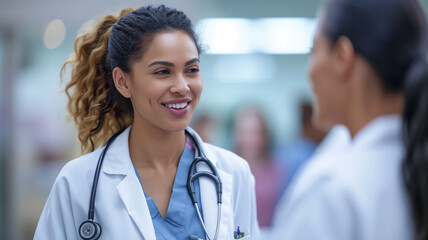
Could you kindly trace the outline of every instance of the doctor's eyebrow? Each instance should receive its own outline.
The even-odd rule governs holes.
[[[193,59],[186,62],[184,66],[187,66],[195,62],[199,62],[201,61],[197,58],[193,58]]]
[[[150,67],[154,65],[162,65],[172,67],[176,66],[173,64],[173,63],[165,61],[155,61],[153,62],[147,66]]]
[[[147,66],[150,67],[154,65],[161,65],[171,67],[175,67],[175,64],[171,63],[172,62],[162,61],[155,61],[153,62]],[[187,66],[195,62],[199,62],[201,61],[197,58],[194,58],[190,60],[185,63],[184,66]]]

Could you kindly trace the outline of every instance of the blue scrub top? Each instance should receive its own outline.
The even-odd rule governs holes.
[[[192,235],[205,240],[205,233],[199,219],[195,208],[188,193],[187,186],[187,179],[189,170],[194,158],[194,153],[186,146],[180,158],[173,186],[172,194],[169,203],[168,209],[164,219],[161,215],[154,200],[145,193],[145,196],[152,219],[157,240],[164,240],[177,239],[188,240],[190,235]],[[198,180],[197,179],[194,183],[198,201],[199,209],[202,215],[200,192]],[[134,167],[136,173],[139,180],[141,181],[138,173]]]

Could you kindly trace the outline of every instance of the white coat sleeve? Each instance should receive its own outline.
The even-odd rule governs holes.
[[[352,196],[342,187],[334,182],[326,183],[325,182],[309,189],[300,196],[290,203],[291,205],[286,207],[288,211],[283,213],[279,212],[280,215],[271,232],[270,239],[299,240],[339,240],[348,239],[346,240],[358,239],[358,233],[352,231],[359,228],[355,224],[359,221],[355,221],[358,215]]]
[[[47,240],[70,239],[78,239],[77,228],[79,226],[75,226],[73,210],[70,197],[69,185],[66,178],[62,176],[60,173],[51,191],[38,223],[35,233],[34,240]]]

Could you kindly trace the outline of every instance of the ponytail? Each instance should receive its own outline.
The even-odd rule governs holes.
[[[405,106],[403,115],[404,121],[404,138],[406,145],[407,151],[403,165],[403,172],[405,185],[409,195],[409,199],[411,204],[417,240],[424,240],[428,239],[428,64],[425,53],[411,63],[407,72],[404,83],[404,88]]]
[[[93,30],[85,33],[77,37],[74,44],[74,49],[75,53],[63,64],[61,71],[61,80],[63,78],[67,65],[71,65],[71,77],[70,82],[66,85],[65,90],[69,100],[67,107],[70,115],[76,124],[78,129],[78,137],[81,144],[82,153],[89,152],[104,144],[110,136],[130,125],[132,121],[132,107],[130,101],[119,94],[114,85],[112,77],[112,71],[110,67],[107,53],[109,36],[113,26],[117,22],[119,18],[134,10],[130,8],[124,8],[118,16],[112,15],[108,15],[102,18]]]

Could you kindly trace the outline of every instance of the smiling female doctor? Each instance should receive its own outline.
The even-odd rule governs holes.
[[[335,149],[330,148],[314,162],[303,170],[278,211],[274,223],[274,233],[271,239],[302,240],[428,240],[428,66],[427,55],[428,34],[427,21],[418,0],[332,0],[321,14],[314,42],[309,72],[315,98],[315,121],[319,126],[328,127],[337,124],[345,125],[350,135],[348,143]]]
[[[199,66],[200,49],[190,22],[185,13],[163,6],[123,10],[118,17],[111,15],[103,17],[93,31],[78,37],[75,46],[75,54],[64,64],[71,66],[71,81],[66,88],[69,99],[68,108],[78,127],[83,150],[89,153],[69,162],[58,176],[39,221],[34,238],[39,239],[144,239],[148,240],[195,239],[252,239],[258,232],[255,203],[254,179],[246,162],[232,153],[205,143],[190,129],[186,129],[201,96],[202,82]],[[192,186],[197,206],[193,203],[188,190],[189,177],[201,173],[202,177],[197,179]],[[189,172],[194,159],[204,153],[209,163],[202,161],[196,165],[196,170]],[[109,141],[105,147],[94,150],[116,133],[120,133]],[[215,184],[213,175],[217,175],[221,183]],[[93,211],[90,203],[94,198]]]

